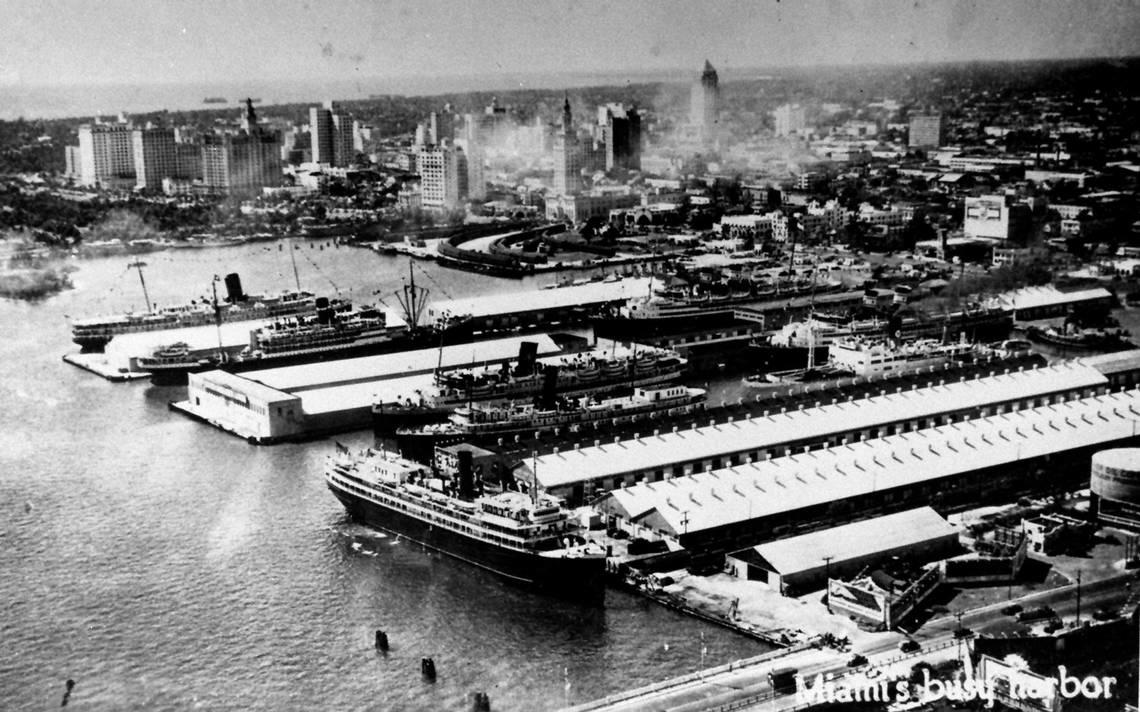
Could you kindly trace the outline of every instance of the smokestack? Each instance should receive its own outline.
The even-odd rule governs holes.
[[[535,342],[523,341],[520,345],[516,369],[516,376],[528,376],[533,373],[536,362],[538,344]]]
[[[239,275],[236,273],[230,273],[226,275],[224,280],[227,294],[227,300],[231,303],[237,303],[245,300],[245,296],[243,292]]]
[[[558,368],[556,365],[547,365],[543,370],[543,382],[541,395],[540,408],[547,410],[555,408],[557,384]]]
[[[316,300],[316,311],[318,323],[323,324],[327,324],[331,323],[333,316],[333,310],[330,306],[329,299],[326,297],[318,297]]]
[[[473,458],[471,450],[461,450],[458,454],[459,498],[465,500],[470,500],[474,498],[474,491]]]

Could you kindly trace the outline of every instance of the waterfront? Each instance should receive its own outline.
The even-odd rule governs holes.
[[[0,493],[3,509],[0,593],[8,608],[0,624],[7,644],[0,653],[0,708],[14,710],[56,707],[69,677],[78,682],[68,707],[83,709],[260,709],[467,710],[470,691],[487,691],[494,710],[550,710],[696,669],[764,652],[764,647],[741,636],[676,614],[648,601],[611,590],[605,610],[586,609],[512,588],[488,574],[345,522],[343,510],[323,485],[321,471],[332,441],[258,448],[173,413],[165,405],[182,390],[106,382],[60,361],[61,354],[73,350],[65,318],[143,305],[138,278],[121,257],[77,261],[76,289],[37,304],[0,302],[6,337],[0,344],[0,390],[6,406],[0,431]],[[150,298],[163,305],[206,293],[213,275],[239,270],[247,293],[292,287],[288,252],[264,243],[231,248],[159,252],[143,256]],[[298,240],[297,262],[302,287],[326,294],[334,286],[362,301],[379,289],[386,302],[408,271],[406,260]],[[439,298],[518,289],[520,284],[417,263],[417,278]],[[434,685],[420,681],[419,658],[433,656],[440,676]],[[383,658],[371,648],[375,629],[387,630],[393,649]],[[339,439],[354,448],[366,445],[371,435],[359,432]],[[523,281],[528,288],[553,281],[550,277]]]

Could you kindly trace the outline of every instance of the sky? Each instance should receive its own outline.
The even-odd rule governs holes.
[[[751,2],[531,0],[224,0],[0,0],[0,86],[202,82],[253,79],[265,80],[438,77],[515,73],[600,72],[611,73],[684,69],[698,71],[707,57],[729,79],[734,70],[807,65],[864,64],[1140,55],[1140,0],[755,0]]]

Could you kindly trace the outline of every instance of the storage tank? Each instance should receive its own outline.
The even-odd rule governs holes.
[[[1131,505],[1140,505],[1140,448],[1118,448],[1095,453],[1092,458],[1090,485],[1092,492],[1104,500]]]

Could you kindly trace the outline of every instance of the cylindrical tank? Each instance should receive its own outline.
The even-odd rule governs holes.
[[[1135,505],[1140,505],[1140,448],[1118,448],[1095,453],[1092,458],[1090,483],[1091,491],[1102,499]]]

